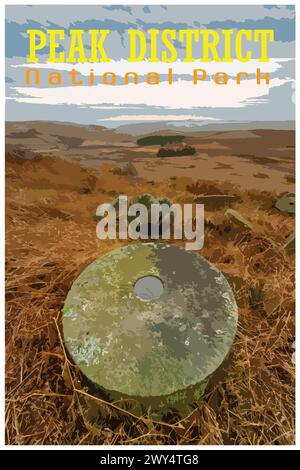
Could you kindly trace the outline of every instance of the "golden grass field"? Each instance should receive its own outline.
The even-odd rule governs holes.
[[[213,139],[211,145],[212,157],[202,155],[199,148],[195,157],[160,160],[149,150],[143,163],[142,156],[148,149],[135,149],[136,158],[122,156],[122,166],[115,161],[99,161],[83,166],[82,161],[71,162],[71,149],[66,157],[43,150],[43,155],[25,159],[21,152],[7,152],[6,161],[6,433],[6,444],[198,444],[202,445],[215,444],[259,445],[264,444],[293,444],[295,440],[294,410],[295,406],[293,350],[295,319],[294,296],[294,254],[286,251],[283,246],[287,237],[294,231],[294,216],[277,210],[274,205],[279,194],[286,190],[294,192],[293,163],[289,149],[287,163],[283,165],[284,151],[277,150],[274,162],[257,159],[249,163],[249,149],[240,153],[248,156],[228,155],[228,163]],[[206,391],[202,403],[198,403],[187,417],[170,416],[165,422],[156,422],[147,417],[140,418],[112,403],[91,396],[80,372],[72,363],[64,350],[60,322],[60,315],[65,297],[77,275],[95,258],[127,242],[97,240],[95,210],[100,203],[110,201],[120,193],[131,195],[146,193],[167,197],[178,203],[192,202],[197,195],[234,194],[240,196],[240,200],[229,205],[252,223],[252,230],[229,219],[225,214],[226,207],[205,207],[205,244],[200,254],[216,265],[226,276],[235,294],[239,310],[238,332],[230,356]],[[84,397],[97,403],[103,414],[103,425],[94,427],[86,418]],[[245,172],[245,161],[253,172],[238,179],[229,173]],[[286,140],[293,143],[294,135],[290,133]],[[218,159],[232,168],[220,167]],[[208,161],[207,166],[201,164],[201,158]],[[194,165],[189,172],[184,170],[189,165]],[[252,177],[259,173],[269,177]],[[212,159],[216,168],[213,172]]]

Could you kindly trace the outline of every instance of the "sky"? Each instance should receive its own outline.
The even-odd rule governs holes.
[[[30,6],[6,6],[6,119],[11,121],[24,120],[48,120],[72,122],[83,124],[97,124],[111,127],[140,122],[155,122],[162,121],[180,125],[257,121],[282,121],[294,119],[295,69],[295,6],[265,5],[222,5],[218,6],[174,5],[99,6],[93,5],[56,5]],[[127,29],[138,29],[143,32],[152,29],[214,29],[221,32],[222,29],[233,29],[235,34],[238,29],[275,29],[275,40],[269,47],[270,63],[258,63],[259,51],[258,45],[253,48],[253,59],[244,65],[236,60],[232,63],[190,63],[182,61],[184,51],[180,42],[176,41],[179,57],[175,63],[150,63],[145,61],[138,63],[127,63],[129,45]],[[48,46],[40,52],[38,64],[33,64],[40,69],[41,82],[39,86],[25,85],[26,59],[30,49],[26,29],[84,29],[110,29],[109,41],[105,42],[107,53],[112,60],[107,63],[91,64],[47,63]],[[254,73],[257,67],[270,74],[270,85],[257,85]],[[228,72],[230,82],[225,86],[217,86],[211,78],[218,71]],[[68,71],[74,67],[82,74],[83,84],[79,86],[70,85]],[[47,84],[49,71],[61,71],[62,85],[55,87]],[[123,78],[127,71],[139,72],[139,85],[124,85]],[[194,86],[192,73],[195,68],[206,68],[207,79]],[[146,72],[155,71],[159,73],[161,82],[158,87],[146,84]],[[101,80],[103,73],[112,71],[117,74],[116,86],[104,85]],[[235,82],[235,74],[240,71],[249,71],[249,77],[238,87]],[[91,66],[95,71],[96,86],[88,86],[88,77]],[[174,83],[170,86],[167,82],[167,71],[170,66],[173,70]],[[88,34],[84,38],[87,52],[89,48]],[[67,34],[64,44],[68,45],[70,39]]]

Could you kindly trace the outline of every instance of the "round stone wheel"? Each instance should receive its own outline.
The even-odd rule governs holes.
[[[62,319],[65,344],[72,358],[95,389],[103,392],[108,400],[116,400],[135,404],[131,410],[137,414],[151,413],[161,417],[170,410],[187,411],[201,398],[209,377],[220,365],[228,353],[236,334],[238,311],[233,293],[224,275],[213,265],[197,254],[178,247],[161,243],[133,244],[114,250],[92,262],[73,283],[65,301]]]

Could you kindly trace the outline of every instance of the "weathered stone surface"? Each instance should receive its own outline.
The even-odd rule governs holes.
[[[296,213],[295,212],[295,194],[291,193],[285,193],[276,201],[275,206],[278,210],[292,214]]]
[[[132,244],[115,250],[96,260],[85,269],[75,281],[66,298],[62,319],[65,344],[74,361],[90,381],[102,390],[106,391],[111,399],[135,397],[147,407],[163,409],[199,399],[205,387],[207,378],[221,364],[231,347],[237,328],[237,306],[231,289],[223,274],[202,257],[181,248],[160,243]],[[162,281],[163,293],[155,281],[146,292],[140,284],[135,283],[145,276],[152,276]]]
[[[295,233],[293,233],[289,235],[285,241],[284,245],[284,249],[289,253],[291,253],[295,252],[295,246],[296,242],[295,241]]]
[[[237,211],[230,208],[226,210],[225,215],[232,219],[240,225],[241,225],[251,230],[253,229],[253,227],[251,223]]]
[[[128,197],[127,205],[129,207],[134,204],[142,204],[146,207],[148,212],[148,216],[144,223],[141,223],[140,230],[141,233],[149,236],[150,238],[151,232],[154,228],[154,223],[151,223],[151,209],[153,204],[162,204],[169,207],[164,207],[165,211],[163,215],[162,212],[159,217],[158,230],[161,236],[162,232],[162,223],[165,217],[169,220],[170,212],[168,208],[172,206],[172,202],[169,198],[165,197],[156,197],[148,193],[144,193],[137,196],[132,196]],[[118,221],[119,215],[119,196],[113,200],[112,204],[116,210],[117,218]],[[129,216],[128,214],[127,218],[128,224],[136,218],[136,215]],[[172,224],[172,219],[170,223]]]
[[[156,197],[151,194],[147,193],[144,193],[137,196],[132,196],[128,197],[128,206],[132,205],[137,203],[145,205],[148,211],[150,217],[152,203],[153,204],[166,204],[171,207],[172,203],[172,202],[169,198],[165,197]],[[119,208],[119,196],[113,200],[112,204],[118,212]],[[129,215],[128,220],[131,221],[134,217],[135,216],[130,217]],[[149,221],[150,223],[150,219],[149,217]]]

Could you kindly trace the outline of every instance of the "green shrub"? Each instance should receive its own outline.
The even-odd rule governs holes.
[[[154,136],[149,136],[137,139],[137,144],[141,146],[156,145],[163,145],[182,142],[185,138],[185,136],[179,135],[171,135],[167,136],[159,135],[152,135]]]
[[[196,149],[194,147],[188,146],[184,146],[186,147],[174,148],[160,148],[156,155],[159,157],[163,157],[180,156],[184,156],[193,155],[196,153]]]

